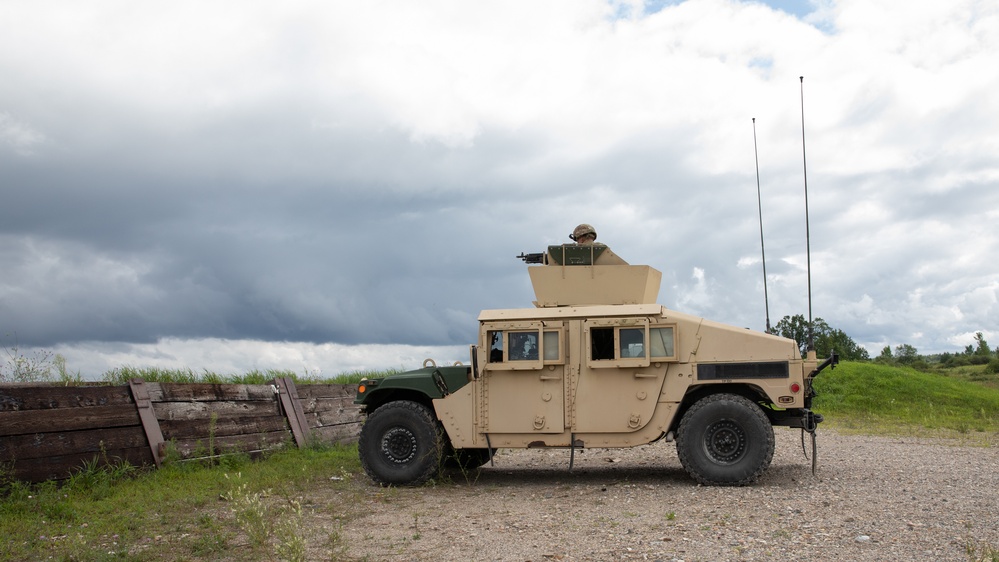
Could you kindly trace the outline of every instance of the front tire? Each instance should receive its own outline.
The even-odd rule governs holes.
[[[428,408],[416,402],[401,400],[383,405],[370,414],[361,429],[358,445],[361,464],[367,474],[376,482],[383,486],[396,485],[421,485],[439,473],[444,440],[436,420]]]
[[[773,429],[767,416],[758,405],[744,397],[732,394],[714,394],[701,399],[686,412],[679,425],[677,437],[677,449],[680,462],[688,473],[701,484],[742,486],[755,482],[771,463],[775,447]]]

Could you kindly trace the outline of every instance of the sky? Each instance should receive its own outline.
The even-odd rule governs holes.
[[[978,332],[999,345],[999,4],[989,1],[912,2],[896,0],[743,1],[739,0],[627,1],[622,0],[286,2],[0,1],[0,336],[7,351],[60,353],[70,370],[91,378],[122,365],[230,373],[274,369],[327,376],[354,371],[416,368],[428,357],[440,362],[466,361],[481,309],[529,307],[534,297],[524,264],[514,256],[565,242],[576,223],[594,224],[600,240],[626,259],[664,272],[659,302],[673,309],[760,331],[786,315],[808,314],[809,261],[813,315],[842,330],[876,357],[883,347],[910,344],[921,353],[962,352]]]

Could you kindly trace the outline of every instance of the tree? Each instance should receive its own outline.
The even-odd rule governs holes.
[[[812,335],[814,339],[815,350],[818,357],[827,357],[834,351],[839,354],[841,359],[845,360],[866,361],[870,359],[867,350],[860,346],[842,330],[834,329],[821,318],[816,318],[812,324]],[[808,343],[809,324],[801,314],[792,316],[785,316],[775,325],[774,333],[795,340],[798,344],[802,355],[806,355]]]
[[[919,356],[916,348],[908,344],[902,344],[895,347],[895,358],[896,362],[903,365],[907,365],[911,364],[919,358]]]
[[[801,314],[791,316],[784,316],[775,326],[773,331],[778,335],[794,340],[797,342],[801,352],[803,354],[807,351],[808,329],[808,323]]]
[[[984,338],[983,333],[979,331],[980,332],[976,332],[975,339],[976,345],[974,351],[974,355],[988,356],[992,353],[988,343]]]
[[[817,355],[821,357],[827,357],[830,352],[834,351],[839,354],[841,359],[855,361],[869,361],[870,357],[868,351],[853,340],[844,332],[838,329],[828,329],[830,330],[821,332],[816,335],[816,347]]]
[[[891,347],[886,345],[882,350],[879,356],[874,360],[877,362],[890,364],[894,363],[894,358],[892,354]]]

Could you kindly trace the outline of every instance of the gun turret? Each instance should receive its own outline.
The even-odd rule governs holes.
[[[522,252],[519,256],[515,257],[521,259],[528,264],[541,264],[546,263],[544,259],[545,255],[544,253],[532,253],[526,254]]]
[[[605,244],[564,244],[560,245],[550,245],[545,253],[522,253],[516,257],[528,264],[538,264],[543,267],[529,267],[528,270],[537,299],[534,304],[539,307],[632,304],[655,304],[661,281],[661,272],[648,266],[632,266],[613,252]]]

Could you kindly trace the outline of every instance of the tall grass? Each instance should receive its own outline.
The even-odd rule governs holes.
[[[197,372],[191,369],[170,369],[150,367],[136,367],[126,366],[107,371],[102,378],[103,382],[116,385],[127,384],[130,379],[139,378],[149,382],[176,383],[246,384],[265,384],[274,379],[288,377],[294,380],[296,384],[354,384],[366,377],[381,377],[398,371],[393,370],[385,371],[358,371],[343,373],[330,377],[325,377],[320,374],[310,373],[299,374],[289,370],[270,369],[266,370],[252,370],[242,374],[221,374],[205,370]]]

